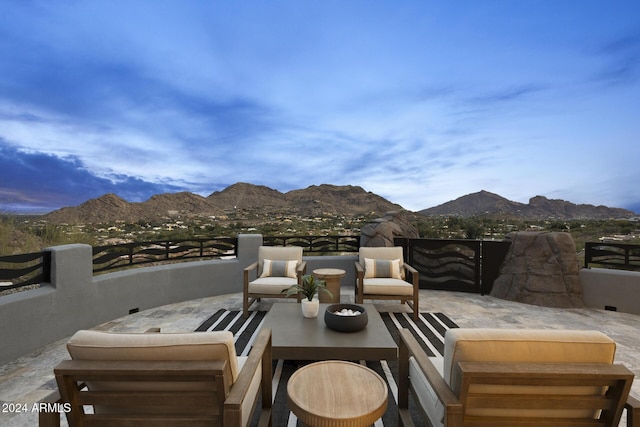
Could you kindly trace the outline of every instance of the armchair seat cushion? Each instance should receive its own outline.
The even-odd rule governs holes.
[[[189,333],[155,333],[151,334],[137,333],[114,333],[91,330],[82,330],[75,333],[67,343],[67,348],[72,359],[81,360],[112,360],[116,361],[135,360],[153,360],[157,361],[186,360],[224,360],[228,362],[233,381],[237,379],[239,370],[232,332],[222,331],[203,333],[199,332]]]
[[[266,294],[271,294],[276,295],[281,294],[283,290],[295,285],[298,283],[296,278],[286,277],[261,277],[249,283],[248,287],[249,293]]]
[[[412,284],[401,279],[389,278],[370,278],[368,279],[363,279],[363,287],[365,295],[405,295],[410,297],[413,296],[414,289]]]

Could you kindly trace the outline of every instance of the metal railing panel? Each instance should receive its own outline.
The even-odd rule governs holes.
[[[237,238],[216,238],[212,239],[190,239],[163,241],[135,242],[116,245],[93,247],[93,271],[96,273],[138,265],[170,261],[180,261],[200,258],[207,259],[230,257],[237,257]]]
[[[480,268],[481,250],[480,241],[472,240],[412,239],[408,239],[408,262],[419,271],[420,287],[426,289],[454,290],[459,291],[481,293]]]
[[[613,268],[629,270],[640,270],[640,245],[615,243],[587,242],[585,245],[585,268],[592,266],[603,266],[609,268]]]
[[[51,267],[51,252],[47,251],[23,254],[0,256],[0,281],[4,284],[0,287],[0,291],[4,291],[42,283],[50,282]]]
[[[263,236],[263,244],[266,246],[298,246],[303,247],[304,254],[327,254],[350,253],[358,252],[360,244],[360,236],[350,236],[328,235],[326,236]]]

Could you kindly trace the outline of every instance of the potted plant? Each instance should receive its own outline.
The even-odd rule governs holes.
[[[300,294],[304,297],[301,303],[302,312],[304,317],[313,318],[318,316],[319,308],[319,300],[313,298],[320,292],[326,292],[330,297],[332,294],[326,287],[326,281],[315,278],[313,275],[308,274],[303,276],[300,284],[294,285],[282,291],[288,297],[292,295]]]

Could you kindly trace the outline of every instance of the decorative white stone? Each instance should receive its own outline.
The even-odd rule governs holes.
[[[344,308],[344,309],[337,311],[336,311],[333,313],[339,316],[354,316],[361,315],[361,313],[360,311],[356,311],[349,309]]]

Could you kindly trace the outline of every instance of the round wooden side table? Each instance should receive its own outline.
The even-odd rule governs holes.
[[[326,280],[326,287],[332,294],[331,298],[328,294],[321,292],[319,294],[319,301],[322,303],[340,303],[340,279],[346,275],[346,271],[341,269],[333,268],[321,268],[313,270],[313,275],[322,280]]]
[[[351,427],[370,426],[383,415],[387,408],[388,396],[387,384],[378,374],[365,366],[356,363],[332,360],[313,363],[298,369],[290,378],[287,384],[287,396],[289,407],[304,425],[319,427]]]

